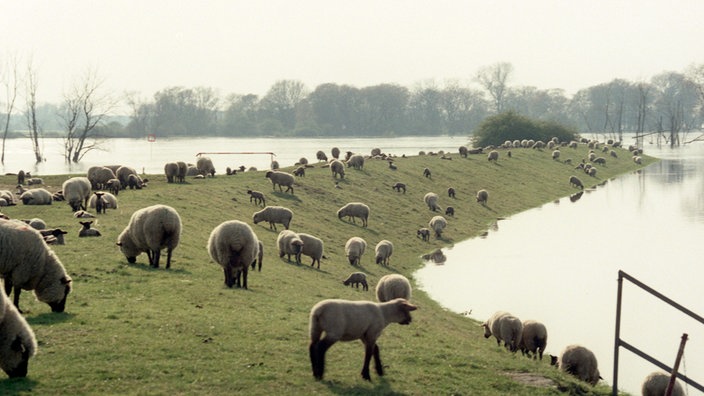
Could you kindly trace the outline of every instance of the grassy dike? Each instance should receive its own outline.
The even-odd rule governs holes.
[[[55,314],[29,292],[22,293],[21,306],[40,343],[38,354],[31,361],[26,379],[0,380],[0,394],[333,394],[482,395],[583,393],[609,395],[609,386],[588,387],[550,367],[548,358],[537,362],[498,348],[493,340],[485,340],[477,321],[445,310],[420,290],[414,290],[413,302],[420,307],[409,326],[389,325],[378,342],[387,375],[378,378],[372,369],[372,382],[362,380],[360,374],[364,352],[360,342],[337,343],[328,351],[325,378],[321,383],[313,379],[308,356],[308,314],[314,303],[327,298],[375,300],[373,288],[380,277],[394,271],[410,277],[422,264],[419,255],[481,234],[497,217],[505,217],[575,193],[567,178],[577,174],[588,187],[639,168],[626,150],[618,150],[619,159],[609,158],[594,179],[568,165],[551,159],[550,150],[517,149],[509,159],[503,151],[498,163],[489,163],[484,155],[444,160],[437,156],[417,156],[397,159],[398,170],[390,170],[385,161],[367,160],[363,171],[349,170],[336,189],[329,169],[317,165],[296,181],[295,195],[274,192],[262,171],[225,176],[226,158],[212,158],[220,173],[211,179],[188,179],[186,184],[166,184],[164,175],[149,175],[148,189],[123,191],[118,196],[119,208],[97,218],[93,227],[102,231],[102,238],[78,239],[79,225],[65,201],[46,206],[16,206],[1,209],[12,218],[42,218],[51,226],[68,230],[66,245],[53,247],[74,281],[65,313]],[[136,209],[159,203],[175,207],[183,219],[183,234],[169,270],[149,268],[145,253],[139,256],[136,264],[129,264],[114,243]],[[210,260],[205,246],[211,230],[223,221],[237,218],[250,224],[266,248],[262,272],[249,273],[249,290],[225,288],[221,268]],[[259,209],[248,200],[247,188],[265,192],[268,204],[285,206],[295,211],[291,229],[316,235],[325,241],[325,255],[320,270],[310,267],[307,256],[300,266],[277,257],[276,233],[264,223],[253,225],[252,214]],[[442,238],[423,243],[415,234],[434,215],[423,203],[424,193],[438,192],[441,206],[454,206],[455,214]],[[337,219],[336,210],[351,200],[365,202],[372,208],[368,229]],[[369,245],[359,268],[352,268],[344,254],[344,242],[353,235],[363,237]],[[388,269],[374,264],[373,249],[382,238],[394,242],[395,249]],[[371,284],[369,292],[343,286],[341,282],[352,271],[365,271]],[[562,159],[572,158],[575,163],[587,154],[586,146],[575,150],[563,148]],[[43,177],[49,191],[57,191],[68,175]],[[483,187],[491,193],[487,207],[476,204],[474,194]],[[15,176],[0,176],[0,188],[14,190]],[[408,184],[407,194],[393,192],[390,186],[398,181]],[[447,198],[446,189],[451,186],[457,190],[456,199]],[[424,167],[432,169],[432,180],[421,176]],[[643,167],[657,160],[644,155]],[[481,265],[468,257],[465,265]],[[550,385],[539,385],[545,377]]]

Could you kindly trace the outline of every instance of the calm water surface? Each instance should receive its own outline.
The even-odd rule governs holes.
[[[549,332],[547,351],[556,355],[567,345],[575,343],[586,346],[596,353],[602,377],[612,385],[615,312],[618,270],[626,272],[703,317],[704,315],[704,143],[673,150],[646,146],[646,152],[664,160],[637,173],[620,177],[593,191],[588,191],[575,203],[566,198],[498,222],[485,238],[478,238],[459,243],[446,250],[447,261],[442,265],[429,263],[413,276],[433,299],[454,312],[471,312],[470,317],[482,321],[498,310],[507,310],[522,319],[535,319],[544,322]],[[699,383],[704,383],[704,326],[624,280],[621,338],[668,365],[673,366],[682,334],[689,333],[684,362],[679,368]],[[639,395],[642,378],[658,368],[621,348],[619,366],[619,389]],[[689,394],[700,394],[696,389],[689,387]]]

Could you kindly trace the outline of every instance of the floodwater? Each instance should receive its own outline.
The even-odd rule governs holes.
[[[482,321],[498,310],[509,311],[523,320],[534,319],[545,323],[549,334],[547,352],[556,355],[568,344],[582,344],[596,353],[601,375],[609,385],[613,384],[614,343],[618,270],[622,270],[699,315],[704,316],[704,146],[697,142],[678,149],[645,147],[647,153],[663,160],[639,172],[621,176],[592,191],[587,191],[574,203],[567,197],[497,222],[486,237],[461,242],[445,250],[447,260],[441,265],[429,262],[414,275],[423,290],[448,309]],[[671,367],[674,363],[683,332],[689,335],[680,371],[700,384],[704,383],[704,326],[624,279],[622,310],[621,338]],[[633,394],[640,394],[640,385],[645,375],[659,368],[620,347],[618,388]],[[690,385],[689,394],[701,394]]]

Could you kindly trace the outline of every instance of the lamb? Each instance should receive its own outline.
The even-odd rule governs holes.
[[[450,216],[454,216],[455,212],[454,207],[450,206],[448,206],[445,211],[445,215]]]
[[[534,361],[538,356],[542,361],[543,353],[546,347],[548,335],[545,325],[534,320],[527,320],[523,322],[523,332],[518,347],[521,351],[523,355],[528,355],[529,358],[532,352]]]
[[[79,218],[93,218],[96,217],[92,214],[86,211],[81,210],[74,213],[74,217]]]
[[[242,275],[242,280],[241,287],[247,290],[247,277],[248,269],[252,262],[258,257],[259,251],[259,240],[250,226],[242,221],[236,220],[230,220],[222,223],[214,228],[209,237],[207,246],[210,257],[222,267],[224,272],[225,284],[228,288],[232,288],[236,283],[236,272],[240,271]]]
[[[88,208],[96,208],[96,210],[99,214],[101,210],[98,210],[98,204],[102,205],[103,213],[105,213],[105,209],[117,209],[118,206],[117,199],[113,194],[105,192],[95,192],[90,198],[88,204]]]
[[[367,227],[368,223],[368,219],[370,212],[370,208],[366,204],[358,202],[352,202],[345,205],[338,210],[337,213],[338,218],[341,219],[344,217],[348,217],[348,221],[351,220],[355,225],[356,223],[355,218],[360,218],[362,221],[362,227]]]
[[[43,179],[41,178],[34,177],[26,180],[28,186],[33,185],[43,185],[44,183]]]
[[[204,176],[210,175],[210,177],[214,177],[215,171],[212,160],[208,157],[199,157],[196,163],[196,168],[198,169],[198,173]]]
[[[320,260],[325,257],[324,254],[324,244],[322,240],[312,235],[305,233],[298,233],[298,237],[303,241],[303,247],[301,251],[301,254],[308,256],[312,258],[311,266],[314,266],[317,261],[317,268],[320,269]]]
[[[417,235],[419,238],[420,236],[423,241],[429,241],[430,235],[430,229],[426,228],[421,228],[417,230]]]
[[[356,154],[351,156],[347,162],[347,166],[358,170],[362,170],[364,165],[364,158],[362,155]]]
[[[639,165],[642,164],[642,158],[639,156],[634,155],[632,158],[635,163]]]
[[[379,302],[385,302],[393,300],[393,299],[402,298],[406,300],[411,300],[412,290],[410,282],[405,276],[398,274],[388,274],[379,279],[376,288],[376,297]]]
[[[62,230],[59,228],[54,229],[47,229],[39,230],[41,235],[48,244],[53,244],[64,245],[65,243],[64,235],[69,232]]]
[[[587,174],[592,177],[596,177],[597,169],[594,167],[590,167],[587,173]]]
[[[104,185],[107,187],[108,191],[115,195],[118,195],[120,190],[122,189],[122,186],[119,180],[120,179],[114,178],[114,179],[107,180],[109,181]]]
[[[403,183],[398,182],[393,185],[392,186],[392,190],[393,188],[396,192],[400,192],[402,189],[404,194],[406,193],[406,185]]]
[[[452,198],[456,198],[456,192],[454,188],[453,187],[449,187],[447,191],[448,193],[448,197]]]
[[[296,264],[301,264],[300,258],[302,249],[304,245],[304,243],[298,236],[295,232],[288,230],[284,230],[279,233],[277,240],[277,245],[279,249],[279,257],[286,255],[289,262],[291,261],[291,255],[293,255],[295,260]]]
[[[185,181],[185,177],[187,173],[188,169],[188,167],[186,163],[182,161],[178,161],[176,162],[178,169],[178,171],[176,176],[179,183],[184,183]]]
[[[337,178],[338,174],[340,177],[340,179],[344,179],[345,173],[345,167],[342,161],[336,159],[332,161],[331,160],[330,167],[333,177],[333,178]]]
[[[433,211],[442,210],[442,209],[437,203],[437,202],[439,198],[437,194],[432,192],[430,192],[424,195],[424,202],[425,202],[429,209]]]
[[[51,205],[53,200],[52,195],[49,191],[43,188],[37,188],[35,189],[27,190],[22,193],[19,198],[24,205]]]
[[[25,319],[12,304],[5,293],[0,292],[0,368],[11,378],[26,377],[28,369],[28,365],[29,359],[35,355],[37,348],[37,344],[34,333]]]
[[[376,264],[380,264],[388,266],[389,262],[389,259],[393,252],[393,245],[390,241],[386,240],[382,240],[376,245],[375,250],[375,256]]]
[[[367,244],[365,240],[359,237],[352,237],[345,243],[345,255],[347,256],[348,260],[351,265],[359,265],[361,257],[364,253],[366,249]]]
[[[178,164],[175,162],[169,162],[165,164],[164,169],[165,174],[167,179],[167,183],[173,183],[175,179],[178,175],[179,169]]]
[[[551,355],[551,364],[556,365],[562,370],[592,385],[596,385],[600,378],[597,361],[593,352],[583,346],[577,345],[568,345],[562,352],[559,358]]]
[[[131,189],[141,189],[146,186],[146,181],[148,180],[144,179],[144,180],[136,174],[129,174],[127,177],[127,186]]]
[[[80,210],[86,210],[91,193],[91,183],[87,177],[72,177],[64,182],[62,185],[63,194],[66,200],[71,207],[73,212]]]
[[[443,232],[447,225],[447,220],[443,217],[439,215],[434,217],[429,221],[429,226],[435,233],[436,238],[441,238]]]
[[[583,190],[584,188],[584,186],[580,179],[573,175],[569,178],[569,182],[571,186],[574,186],[579,188]]]
[[[392,162],[394,161],[388,160],[388,163],[389,169],[394,170],[398,170],[398,167]]]
[[[167,248],[167,256],[166,269],[170,268],[171,264],[172,252],[179,244],[182,226],[181,218],[175,209],[169,206],[158,204],[137,210],[132,215],[128,224],[117,238],[117,244],[129,263],[135,263],[137,255],[146,251],[151,267],[158,268],[162,249]]]
[[[423,171],[423,176],[427,178],[432,178],[431,170],[430,169],[426,167]]]
[[[293,175],[285,172],[275,171],[266,171],[265,177],[271,180],[274,191],[277,184],[282,192],[282,186],[287,186],[286,192],[290,191],[293,196],[294,192],[293,186],[295,182],[295,179]]]
[[[489,338],[493,334],[497,341],[497,345],[500,345],[502,340],[504,342],[504,346],[511,352],[516,352],[522,335],[523,325],[521,321],[516,317],[505,311],[498,311],[483,324],[485,338]]]
[[[364,292],[368,290],[368,284],[366,279],[366,275],[362,272],[352,272],[343,282],[344,285],[356,286],[357,289],[361,283]]]
[[[101,233],[96,229],[91,228],[93,221],[88,221],[86,222],[79,222],[82,226],[82,227],[79,231],[79,237],[100,237]]]
[[[603,157],[598,157],[593,160],[593,162],[596,164],[605,165],[606,161],[607,160]]]
[[[383,375],[383,367],[380,359],[379,348],[376,342],[386,326],[392,323],[398,323],[404,325],[410,324],[412,319],[410,313],[418,308],[402,299],[398,299],[384,303],[377,303],[366,301],[353,301],[334,299],[319,301],[310,311],[309,331],[311,342],[309,348],[309,353],[314,377],[318,380],[323,380],[326,352],[336,341],[349,341],[361,339],[365,346],[365,354],[364,363],[361,374],[365,380],[371,380],[368,366],[373,355],[375,368],[377,375]]]
[[[263,209],[253,214],[253,223],[256,224],[263,221],[269,222],[269,228],[277,232],[276,223],[282,224],[287,231],[293,216],[293,212],[287,208],[279,206],[268,206]]]
[[[264,207],[266,207],[266,200],[264,195],[262,192],[251,190],[247,190],[247,194],[251,195],[250,196],[250,203],[253,202],[257,205],[261,204]]]
[[[494,162],[498,161],[499,155],[498,151],[494,150],[493,150],[491,151],[490,151],[487,158],[488,158],[488,161],[494,161]]]
[[[305,167],[303,166],[299,166],[293,171],[293,175],[296,176],[301,177],[305,177]]]
[[[51,248],[45,243],[40,232],[19,221],[11,220],[0,221],[0,273],[5,282],[5,292],[8,296],[14,287],[14,304],[20,312],[19,301],[21,290],[33,290],[37,299],[49,305],[53,312],[63,312],[65,308],[66,298],[71,290],[71,279],[67,274],[62,264]]]
[[[481,205],[486,205],[488,201],[488,191],[484,190],[486,189],[482,189],[478,191],[476,195],[476,200],[477,202],[483,204]]]
[[[665,395],[670,379],[670,374],[663,372],[653,372],[646,377],[642,383],[641,392],[643,396],[660,396]],[[679,382],[675,381],[671,395],[674,396],[684,396],[685,394],[682,387]]]

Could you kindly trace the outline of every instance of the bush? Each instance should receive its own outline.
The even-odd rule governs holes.
[[[494,116],[488,117],[480,124],[473,134],[472,142],[475,147],[484,147],[490,145],[498,146],[509,140],[511,141],[516,140],[529,139],[547,141],[555,137],[562,141],[567,141],[574,140],[577,134],[573,129],[555,122],[535,120],[529,118],[512,111],[508,111]]]

